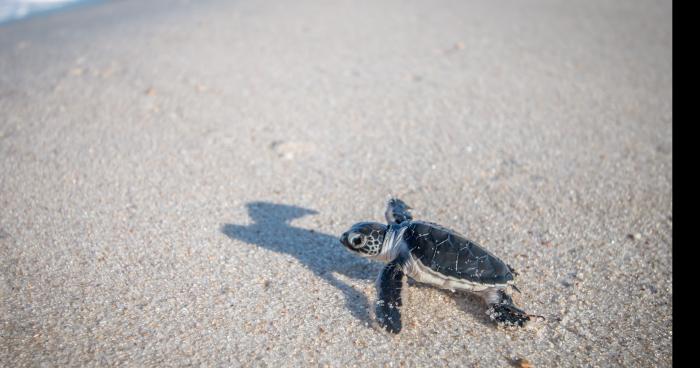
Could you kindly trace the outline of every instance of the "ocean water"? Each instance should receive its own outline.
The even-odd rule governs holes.
[[[84,1],[85,0],[0,0],[0,24],[25,18],[34,15],[49,11],[55,10]]]

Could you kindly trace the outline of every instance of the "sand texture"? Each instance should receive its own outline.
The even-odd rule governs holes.
[[[672,365],[672,272],[671,2],[638,0],[408,1],[155,1],[99,2],[0,26],[0,365],[6,367],[63,366],[408,366],[500,367],[530,363],[536,367],[662,367]],[[502,258],[519,272],[515,301],[527,311],[547,317],[545,322],[517,331],[494,329],[477,297],[413,284],[406,289],[403,332],[392,337],[373,326],[374,281],[383,264],[362,259],[343,249],[336,238],[356,221],[383,220],[384,202],[393,193],[412,205],[416,217],[455,229]]]

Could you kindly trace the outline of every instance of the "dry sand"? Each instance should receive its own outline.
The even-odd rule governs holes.
[[[507,366],[524,357],[535,366],[670,366],[672,341],[671,1],[314,1],[160,1],[110,1],[0,26],[0,366],[326,365],[337,366]],[[497,254],[520,271],[516,301],[530,312],[545,315],[546,322],[518,332],[494,329],[476,297],[414,285],[407,288],[404,331],[396,337],[380,332],[372,324],[373,282],[382,265],[356,258],[339,246],[336,236],[357,220],[382,220],[383,202],[391,192],[415,207],[416,217],[453,227]]]

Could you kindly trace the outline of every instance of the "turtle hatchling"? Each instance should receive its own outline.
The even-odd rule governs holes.
[[[377,279],[376,285],[377,289],[376,316],[380,325],[389,332],[399,333],[402,327],[400,311],[402,304],[401,293],[405,275],[416,281],[445,289],[467,291],[472,292],[482,297],[488,306],[487,313],[493,321],[500,325],[521,327],[534,318],[543,318],[525,312],[516,306],[507,291],[509,287],[518,291],[514,284],[516,273],[509,265],[479,245],[454,231],[433,223],[421,221],[414,221],[409,206],[400,199],[392,198],[388,202],[385,214],[388,225],[374,222],[361,222],[354,225],[340,237],[340,242],[349,250],[363,257],[387,262]]]

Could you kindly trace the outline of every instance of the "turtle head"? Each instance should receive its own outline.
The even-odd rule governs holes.
[[[349,250],[365,257],[374,257],[380,254],[386,233],[388,228],[383,224],[372,222],[362,222],[354,225],[347,231],[341,235],[340,242]]]

